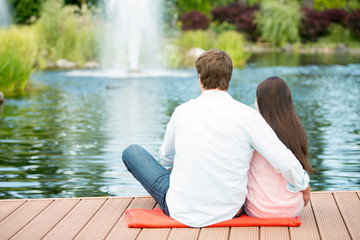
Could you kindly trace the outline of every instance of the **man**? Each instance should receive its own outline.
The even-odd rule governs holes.
[[[267,159],[277,172],[281,173],[294,191],[304,191],[304,198],[307,202],[310,189],[308,186],[309,178],[297,159],[281,142],[271,128],[257,111],[233,99],[227,92],[233,68],[231,58],[226,52],[213,49],[202,54],[196,61],[196,67],[198,74],[201,96],[177,107],[174,112],[167,126],[163,144],[159,150],[159,163],[144,149],[137,145],[132,145],[125,149],[123,155],[123,160],[127,168],[154,198],[160,206],[164,213],[184,224],[193,227],[201,227],[211,225],[240,215],[247,193],[247,173],[254,149]],[[171,173],[165,169],[172,169]]]

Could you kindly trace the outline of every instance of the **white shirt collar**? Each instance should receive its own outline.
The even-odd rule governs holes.
[[[231,95],[226,92],[227,91],[215,90],[205,90],[200,96],[200,97],[204,97],[209,98],[207,97],[214,98],[228,98],[232,99]]]

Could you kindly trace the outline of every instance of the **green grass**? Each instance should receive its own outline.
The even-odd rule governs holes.
[[[34,27],[25,27],[12,27],[8,29],[0,29],[0,91],[7,92],[24,90],[32,73],[35,61],[34,60],[37,54],[38,50],[36,35]]]

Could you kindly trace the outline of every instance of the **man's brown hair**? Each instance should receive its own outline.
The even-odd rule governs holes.
[[[227,90],[229,86],[229,82],[231,78],[232,74],[233,67],[231,58],[227,52],[215,49],[210,49],[199,56],[197,60],[195,61],[197,72],[200,76],[201,82],[204,89],[214,89],[218,88],[220,90]]]

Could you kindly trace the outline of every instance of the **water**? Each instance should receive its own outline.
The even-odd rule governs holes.
[[[160,49],[161,43],[161,31],[160,26],[162,26],[162,0],[105,0],[105,34],[101,41],[102,53],[102,67],[108,69],[123,69],[131,71],[138,71],[147,68],[152,68],[160,66],[161,53]]]
[[[0,28],[10,26],[11,22],[11,16],[9,8],[7,1],[8,0],[0,0]]]
[[[90,71],[48,72],[33,76],[33,82],[41,88],[26,95],[9,98],[0,111],[0,198],[27,198],[148,195],[145,191],[125,168],[121,160],[122,150],[131,143],[141,144],[156,157],[162,140],[167,123],[175,107],[184,102],[199,95],[198,82],[194,69],[176,71],[154,72],[139,74],[121,73],[108,76]],[[247,68],[235,70],[230,86],[229,92],[234,98],[247,104],[253,106],[257,84],[269,76],[278,75],[287,81],[293,94],[295,106],[308,135],[311,161],[318,172],[313,174],[311,184],[313,190],[360,190],[360,107],[359,103],[360,89],[360,57],[343,56],[339,57],[304,55],[264,54],[253,56]]]

